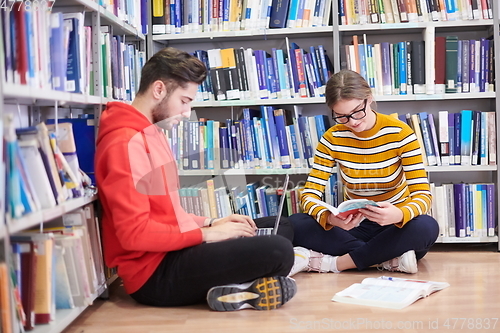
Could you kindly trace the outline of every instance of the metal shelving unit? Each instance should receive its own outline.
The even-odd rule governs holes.
[[[97,1],[87,0],[57,0],[54,5],[53,11],[69,12],[85,12],[85,24],[92,27],[92,56],[94,79],[93,85],[96,95],[77,94],[47,89],[41,89],[19,84],[6,83],[5,79],[2,43],[0,43],[0,96],[2,103],[0,110],[0,117],[3,117],[4,105],[19,105],[23,108],[21,112],[25,112],[30,119],[30,123],[36,123],[42,121],[41,111],[48,107],[47,111],[57,120],[59,115],[58,108],[77,108],[93,112],[95,120],[96,128],[104,105],[113,99],[101,97],[100,93],[102,85],[100,73],[102,69],[100,25],[113,25],[114,34],[127,36],[126,41],[140,44],[140,49],[144,50],[146,38],[140,31],[141,27],[135,27],[114,15],[111,11],[99,5]],[[3,245],[0,249],[0,258],[10,259],[6,254],[10,251],[9,235],[25,230],[35,228],[60,217],[67,213],[93,203],[97,200],[97,195],[68,200],[52,208],[34,212],[17,219],[11,219],[6,215],[4,195],[1,195],[0,210],[4,221],[0,225],[0,241]],[[47,332],[54,333],[62,331],[86,309],[86,307],[77,307],[69,310],[57,310],[55,320],[49,324],[36,326],[32,332]],[[107,294],[107,286],[115,280],[116,275],[98,287],[91,300]],[[0,177],[0,193],[5,193],[4,177]],[[5,161],[1,160],[0,169],[5,176]],[[3,156],[3,145],[0,145],[0,156]],[[13,310],[13,322],[18,321]],[[3,127],[0,127],[0,136],[3,137]],[[2,23],[0,29],[4,28]]]

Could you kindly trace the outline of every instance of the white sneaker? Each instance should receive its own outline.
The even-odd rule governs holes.
[[[311,253],[308,249],[301,247],[294,247],[294,253],[295,255],[294,264],[289,274],[287,275],[290,277],[298,273],[306,270],[308,266],[310,258]]]
[[[292,276],[300,272],[305,271],[309,272],[311,271],[323,273],[330,272],[334,272],[339,273],[339,271],[332,270],[332,263],[337,257],[310,250],[302,247],[294,247],[295,257],[294,264],[288,276]]]
[[[411,273],[409,274],[417,273],[418,270],[416,256],[414,250],[409,250],[400,256],[384,262],[378,267],[389,271],[398,272]]]

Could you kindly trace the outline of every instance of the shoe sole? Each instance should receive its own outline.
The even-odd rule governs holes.
[[[297,289],[295,281],[288,277],[278,276],[280,277],[272,277],[260,278],[248,284],[231,285],[215,287],[211,288],[207,295],[207,301],[210,308],[216,311],[233,311],[248,308],[252,308],[258,310],[270,310],[278,308],[291,299],[296,293]]]

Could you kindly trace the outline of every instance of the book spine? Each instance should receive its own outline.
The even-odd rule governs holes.
[[[283,110],[281,109],[275,109],[274,112],[274,117],[276,125],[277,134],[280,151],[281,168],[286,169],[291,168],[291,161],[288,144],[286,136],[286,131],[285,127],[286,125],[284,117]]]
[[[495,204],[496,200],[495,189],[495,185],[493,184],[486,184],[486,194],[487,198],[486,203],[487,201],[487,237],[491,237],[495,235],[496,221],[496,206]]]
[[[466,237],[466,222],[467,216],[466,218],[467,213],[466,192],[465,184],[453,184],[454,201],[455,209],[455,237]]]

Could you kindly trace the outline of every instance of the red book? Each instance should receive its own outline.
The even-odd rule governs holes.
[[[436,94],[443,93],[445,92],[446,66],[446,37],[435,37],[435,74]]]
[[[16,30],[15,34],[16,44],[16,48],[15,55],[16,53],[15,66],[15,73],[18,78],[17,82],[23,84],[27,84],[28,58],[26,28],[25,15],[25,11],[24,2],[18,2],[14,4],[12,11],[14,14],[15,24]]]

